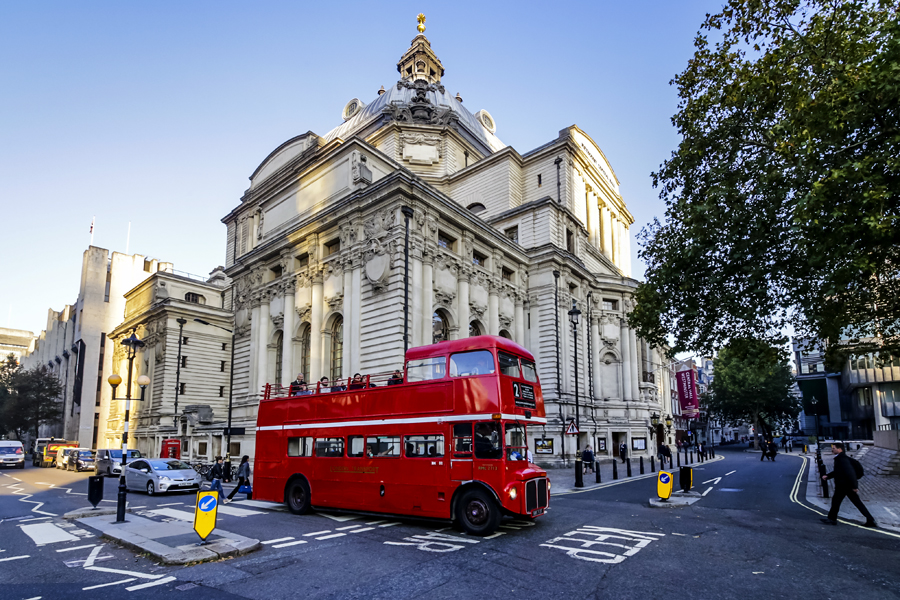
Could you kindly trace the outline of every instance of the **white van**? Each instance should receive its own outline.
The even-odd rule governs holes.
[[[9,466],[20,469],[24,469],[25,463],[25,454],[23,445],[20,441],[0,440],[0,466],[5,467]]]

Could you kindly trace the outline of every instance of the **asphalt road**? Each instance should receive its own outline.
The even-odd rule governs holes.
[[[900,535],[845,525],[833,527],[819,523],[819,515],[802,504],[805,484],[794,494],[802,459],[781,454],[775,463],[758,461],[760,456],[724,448],[722,461],[695,466],[694,489],[707,495],[688,509],[650,509],[647,502],[656,492],[654,479],[628,480],[601,489],[552,496],[550,513],[534,522],[505,521],[500,531],[489,538],[468,537],[442,523],[355,516],[314,514],[300,517],[245,502],[228,504],[234,514],[220,514],[218,528],[263,540],[263,549],[244,557],[185,567],[166,567],[92,536],[96,533],[61,520],[63,512],[86,505],[86,475],[47,469],[5,470],[0,477],[0,569],[4,599],[157,597],[164,594],[189,598],[450,598],[471,597],[574,598],[774,598],[809,597],[900,598]],[[140,514],[156,519],[189,518],[195,496],[186,493],[152,497],[131,492],[130,505]],[[107,481],[104,504],[114,506],[115,481]],[[557,489],[570,485],[554,473]]]

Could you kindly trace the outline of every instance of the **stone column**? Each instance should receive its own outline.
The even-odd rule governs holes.
[[[631,372],[632,381],[634,392],[634,400],[641,400],[640,391],[640,387],[641,375],[639,371],[639,364],[638,349],[636,335],[633,329],[629,328],[628,330],[629,338],[629,345],[632,353]]]
[[[602,398],[601,375],[600,349],[601,345],[599,329],[599,320],[597,316],[590,315],[591,329],[591,341],[592,349],[591,360],[593,375],[593,380],[594,398]]]
[[[258,298],[251,299],[251,322],[250,335],[249,362],[250,371],[249,384],[247,392],[253,394],[258,387],[259,378],[258,373],[258,345],[260,322],[260,307],[258,303]]]
[[[458,338],[464,338],[468,337],[469,325],[469,275],[468,270],[464,267],[460,267],[458,274],[457,308],[458,326]]]
[[[627,223],[624,220],[620,222],[620,228],[621,236],[620,234],[621,257],[621,267],[625,275],[630,277],[631,273],[630,266],[630,246],[629,231]]]
[[[317,269],[312,276],[311,312],[310,317],[310,368],[311,374],[305,374],[309,382],[315,381],[324,376],[323,367],[322,329],[323,323],[323,276],[321,270]]]
[[[493,281],[489,281],[488,284],[489,291],[488,308],[488,334],[495,336],[499,335],[500,326],[499,317],[499,285]]]
[[[524,301],[524,297],[517,293],[515,297],[514,333],[516,343],[522,346],[526,346],[525,337],[525,324]]]
[[[421,322],[422,334],[422,341],[423,345],[432,344],[433,338],[433,255],[427,251],[423,254],[422,269],[423,273],[421,295],[422,293],[422,318]]]
[[[621,350],[623,367],[622,378],[624,386],[623,392],[624,396],[623,400],[630,401],[634,399],[633,390],[632,365],[632,353],[631,342],[628,328],[624,317],[620,323],[620,330]]]
[[[618,219],[616,231],[617,243],[617,265],[623,273],[627,275],[626,267],[626,251],[625,253],[626,246],[624,221]]]
[[[294,378],[297,373],[293,373],[293,348],[294,322],[296,313],[295,306],[295,285],[296,281],[292,273],[286,283],[285,281],[284,305],[283,309],[284,315],[282,337],[283,342],[282,355],[282,364],[281,368],[282,378],[281,385],[287,387]]]
[[[262,393],[262,389],[266,383],[273,383],[268,381],[268,341],[270,333],[270,310],[269,303],[270,299],[268,291],[264,291],[261,299],[261,303],[259,309],[259,336],[257,340],[257,388],[254,393]]]
[[[591,242],[595,248],[600,248],[601,244],[601,225],[599,205],[599,199],[596,194],[592,191],[589,196],[589,204],[591,228]]]
[[[345,356],[349,355],[353,374],[361,369],[361,297],[362,283],[361,279],[362,269],[361,257],[357,256],[354,257],[352,268],[352,274],[351,278],[352,284],[351,309],[353,318],[349,325],[351,331],[349,353],[346,345],[344,349]],[[347,326],[347,322],[345,319],[345,329]]]
[[[602,225],[601,240],[601,249],[604,255],[611,260],[612,258],[612,240],[611,217],[609,207],[604,204],[601,208],[601,221]]]
[[[353,311],[353,305],[352,300],[353,290],[352,271],[349,259],[343,262],[343,304],[342,308],[343,324],[343,334],[342,341],[344,352],[344,358],[342,366],[342,377],[347,378],[351,376],[354,371],[355,367],[353,363],[351,349],[353,346],[353,324],[356,319],[356,315]]]

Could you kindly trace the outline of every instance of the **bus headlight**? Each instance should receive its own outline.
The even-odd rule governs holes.
[[[514,486],[509,491],[509,498],[515,500],[517,497],[517,490]]]

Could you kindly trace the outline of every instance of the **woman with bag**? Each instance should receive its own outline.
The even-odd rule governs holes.
[[[235,494],[239,492],[247,493],[247,497],[249,500],[252,496],[252,489],[250,483],[250,477],[249,456],[244,454],[237,471],[238,483],[225,500],[225,503],[230,502]]]

